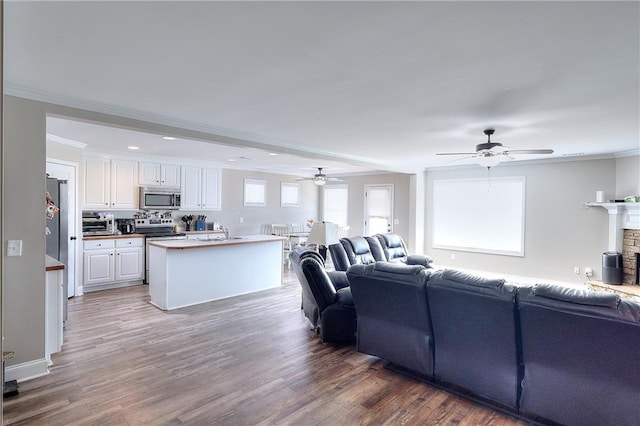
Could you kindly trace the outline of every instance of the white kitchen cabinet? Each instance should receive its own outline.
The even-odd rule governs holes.
[[[138,179],[137,162],[129,160],[112,160],[101,158],[85,157],[84,162],[84,188],[83,209],[125,209],[132,210],[138,208]]]
[[[202,168],[202,209],[209,210],[221,210],[221,170],[212,168]]]
[[[129,160],[111,160],[111,200],[111,209],[138,209],[138,179],[137,162]]]
[[[90,240],[84,242],[83,265],[83,291],[89,291],[99,290],[141,283],[144,276],[144,238],[122,238],[120,239],[110,239]]]
[[[180,187],[180,165],[165,164],[146,162],[139,162],[139,185],[144,186],[155,186]]]
[[[84,188],[83,207],[89,209],[106,209],[110,207],[110,160],[102,158],[92,158],[86,157],[84,160]]]
[[[181,210],[221,210],[221,170],[217,168],[205,168],[189,166],[182,166],[181,171]]]
[[[142,280],[144,277],[144,256],[143,239],[138,238],[134,239],[120,239],[116,240],[116,244],[115,281],[129,281]]]

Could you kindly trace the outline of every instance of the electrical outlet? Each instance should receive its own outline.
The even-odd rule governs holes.
[[[593,276],[593,272],[592,268],[588,268],[588,267],[583,271],[585,271],[585,275],[590,278]]]
[[[22,256],[22,240],[8,240],[7,243],[7,256]]]
[[[450,256],[450,260],[455,261],[456,259],[456,254],[451,254]]]
[[[580,272],[580,268],[577,266],[575,266],[574,269],[574,274],[578,274],[579,276]]]

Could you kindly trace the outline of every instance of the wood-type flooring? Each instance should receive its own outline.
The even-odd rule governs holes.
[[[148,286],[140,286],[95,292],[69,300],[69,321],[65,330],[63,350],[54,356],[49,375],[20,383],[19,395],[3,400],[3,421],[4,425],[271,425],[280,424],[303,425],[404,425],[525,425],[521,421],[483,407],[385,368],[385,363],[377,358],[356,352],[354,345],[322,344],[310,328],[300,309],[300,287],[293,273],[285,267],[285,284],[280,288],[165,312],[149,304]]]

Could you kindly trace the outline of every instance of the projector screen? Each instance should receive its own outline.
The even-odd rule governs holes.
[[[524,255],[525,176],[501,178],[446,180],[433,180],[433,247],[438,248],[518,256]]]

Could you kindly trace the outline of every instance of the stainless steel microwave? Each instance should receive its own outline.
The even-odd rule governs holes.
[[[139,209],[153,209],[164,210],[179,209],[181,196],[179,190],[162,188],[146,187],[139,187]]]

